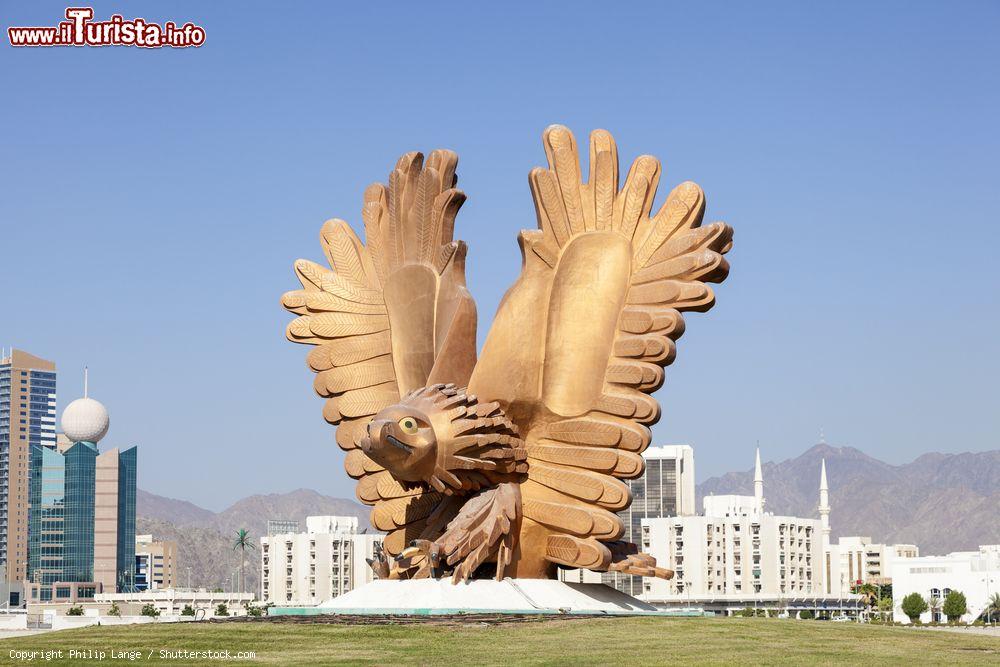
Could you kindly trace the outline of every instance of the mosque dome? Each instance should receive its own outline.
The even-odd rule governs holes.
[[[88,397],[84,397],[71,402],[64,410],[61,419],[61,425],[64,433],[72,442],[90,442],[95,444],[105,436],[109,428],[109,416],[107,410],[103,404]]]

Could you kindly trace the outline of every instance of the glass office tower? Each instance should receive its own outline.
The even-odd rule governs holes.
[[[95,443],[77,442],[63,453],[38,445],[32,446],[30,489],[32,508],[29,536],[28,581],[42,585],[38,592],[39,600],[53,599],[50,586],[57,582],[93,582],[101,584],[104,592],[126,591],[132,585],[135,557],[136,447],[120,453],[116,448],[100,455]]]
[[[119,476],[118,509],[117,569],[117,589],[121,591],[134,592],[135,588],[136,485],[137,449],[134,447],[118,455]]]

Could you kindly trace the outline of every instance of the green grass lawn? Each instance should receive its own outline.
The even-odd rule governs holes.
[[[156,661],[160,650],[255,651],[254,662],[282,665],[375,664],[379,665],[438,664],[624,665],[677,663],[718,664],[829,664],[833,663],[922,664],[1000,664],[1000,639],[954,633],[824,622],[766,619],[665,618],[661,617],[536,621],[502,625],[444,625],[426,624],[361,626],[259,622],[159,624],[117,627],[94,627],[16,638],[0,641],[0,664],[14,664],[10,651],[64,650],[65,658],[43,664],[70,664],[69,649],[106,651],[106,660],[112,660],[112,651],[140,651],[144,663],[151,650]],[[170,665],[207,664],[208,659],[171,660]]]

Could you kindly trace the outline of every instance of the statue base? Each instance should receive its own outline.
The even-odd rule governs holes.
[[[516,614],[668,615],[678,615],[677,612],[664,612],[651,605],[603,584],[562,582],[557,580],[532,579],[476,580],[453,585],[449,579],[417,579],[413,580],[378,580],[311,608],[273,607],[268,612],[273,615],[347,614],[352,615],[441,615],[487,613]]]

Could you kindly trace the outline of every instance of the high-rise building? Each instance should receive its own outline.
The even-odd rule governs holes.
[[[382,534],[358,532],[358,517],[312,516],[306,518],[306,533],[271,534],[261,538],[261,597],[267,603],[278,605],[315,605],[338,596],[372,581],[375,576],[367,561],[384,538]]]
[[[4,571],[5,585],[0,587],[9,592],[9,603],[16,605],[21,603],[17,585],[25,578],[28,550],[29,499],[28,474],[31,445],[55,446],[56,386],[56,364],[13,348],[8,354],[0,353],[0,570]]]
[[[640,545],[642,519],[691,515],[696,512],[695,501],[694,464],[693,449],[687,445],[669,445],[649,448],[643,453],[646,467],[643,476],[628,482],[632,498],[631,506],[619,514],[625,525],[625,535],[620,539]],[[601,574],[600,581],[631,595],[640,595],[643,589],[642,578],[615,572]],[[588,580],[582,574],[580,580]]]
[[[177,544],[173,541],[160,541],[154,540],[152,535],[137,535],[135,539],[135,591],[171,589],[177,586]]]
[[[100,454],[98,443],[107,433],[109,422],[107,411],[101,403],[88,397],[85,376],[85,396],[69,404],[61,416],[64,435],[74,444],[56,447],[55,439],[49,444],[31,444],[30,449],[30,470],[29,493],[31,512],[29,526],[28,561],[25,585],[28,601],[72,601],[98,593],[128,590],[134,586],[135,542],[136,447],[121,452],[116,448]]]

